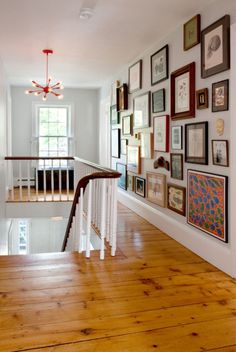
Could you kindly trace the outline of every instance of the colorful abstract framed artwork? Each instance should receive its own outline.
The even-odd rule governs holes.
[[[135,193],[139,195],[140,196],[145,197],[146,182],[145,179],[144,179],[140,177],[135,177]]]
[[[162,207],[166,207],[166,175],[158,173],[152,173],[148,172],[146,173],[147,181],[147,198],[149,201]]]
[[[134,98],[133,103],[133,127],[134,129],[138,129],[150,127],[150,92],[147,92]]]
[[[116,89],[116,101],[117,111],[123,111],[128,109],[128,88],[127,84],[124,83]]]
[[[153,122],[154,140],[154,149],[155,151],[168,152],[169,150],[169,117],[170,116],[167,115],[163,116],[158,116],[153,118]]]
[[[212,140],[212,159],[213,165],[215,165],[227,167],[229,166],[228,144],[228,140]]]
[[[197,90],[196,93],[197,108],[198,110],[207,109],[209,104],[208,101],[208,88],[202,88],[204,89]]]
[[[169,52],[168,45],[166,45],[152,55],[151,56],[151,85],[154,85],[169,78],[169,57],[168,59]]]
[[[116,96],[117,92],[116,91],[120,84],[121,83],[117,80],[113,82],[111,86],[111,104],[109,105],[113,106],[116,105]]]
[[[206,78],[229,69],[230,67],[230,15],[226,15],[206,28],[201,32],[201,77]]]
[[[214,112],[225,111],[229,109],[229,80],[228,79],[218,82],[212,84],[212,112]]]
[[[121,188],[125,190],[127,189],[127,172],[126,165],[121,163],[116,163],[116,169],[121,175],[119,179],[118,180],[118,186]]]
[[[171,74],[171,119],[178,119],[191,118],[195,117],[195,62],[193,62],[177,70]]]
[[[171,149],[174,150],[181,150],[183,147],[183,136],[182,138],[183,132],[183,127],[181,126],[172,126],[171,129]]]
[[[132,115],[124,116],[122,118],[122,135],[125,136],[131,136],[133,133],[133,115],[131,114]]]
[[[119,112],[117,112],[116,107],[116,105],[112,106],[110,108],[110,121],[111,125],[115,125],[119,124]]]
[[[183,154],[171,153],[170,156],[170,166],[171,178],[173,178],[179,180],[183,180]]]
[[[153,142],[154,141],[153,137],[153,133],[142,133],[144,132],[140,133],[140,138],[141,154],[141,158],[153,159]]]
[[[202,164],[207,165],[208,163],[208,121],[203,122],[195,123],[185,125],[185,162],[198,164]]]
[[[129,175],[128,173],[127,178],[127,190],[132,191],[133,193],[134,189],[134,177],[133,175]]]
[[[129,146],[128,144],[127,149],[127,167],[128,171],[138,174],[142,173],[141,172],[141,167],[140,150],[140,146]]]
[[[163,88],[164,89],[160,89],[152,93],[152,112],[155,113],[159,113],[165,111],[165,89]]]
[[[198,14],[192,18],[187,22],[184,24],[183,29],[183,36],[184,50],[186,51],[200,43],[201,25],[201,18],[200,14]]]
[[[129,83],[128,85],[129,89],[129,93],[132,93],[141,89],[142,87],[142,60],[139,60],[139,61],[135,63],[131,66],[129,68],[129,80],[128,78]]]
[[[227,176],[219,175],[192,170],[188,170],[188,181],[187,196],[188,200],[187,205],[187,223],[224,242],[228,242],[227,235],[228,216],[227,201],[227,188],[228,180]]]
[[[186,214],[186,188],[173,184],[169,184],[168,182],[167,187],[167,208],[183,216],[187,215]]]
[[[111,132],[111,156],[115,158],[120,158],[120,129],[112,129]]]

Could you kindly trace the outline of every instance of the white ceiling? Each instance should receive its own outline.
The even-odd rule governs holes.
[[[4,64],[10,83],[14,85],[28,85],[30,79],[44,80],[45,58],[41,52],[45,48],[50,48],[54,50],[54,55],[49,57],[50,74],[57,79],[61,79],[66,87],[99,87],[103,81],[116,73],[125,65],[131,62],[137,56],[172,30],[199,11],[206,4],[206,0],[59,0],[0,0],[0,56]],[[79,19],[79,14],[81,7],[90,6],[94,8],[94,16],[86,22]]]

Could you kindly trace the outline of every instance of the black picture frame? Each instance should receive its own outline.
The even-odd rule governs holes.
[[[120,114],[121,113],[117,112],[116,105],[114,105],[110,107],[110,122],[111,126],[116,125],[120,123]]]
[[[228,140],[213,140],[211,141],[212,147],[212,164],[217,166],[228,167],[229,165],[229,145]],[[222,149],[224,149],[223,151],[222,153]]]
[[[182,150],[183,148],[183,126],[181,125],[175,125],[171,127],[171,149],[174,150]],[[177,141],[176,139],[177,136]]]
[[[120,129],[118,128],[111,130],[111,157],[116,158],[120,158]]]
[[[164,112],[165,110],[165,89],[163,88],[152,93],[152,111],[153,113],[157,113]]]
[[[135,179],[135,193],[140,196],[144,198],[145,198],[146,194],[146,181],[145,179],[138,176],[136,176]],[[142,187],[140,190],[140,186]]]
[[[186,163],[190,163],[208,165],[208,121],[204,121],[204,122],[193,123],[187,124],[185,126],[185,161]],[[200,135],[201,139],[198,139]]]
[[[183,154],[179,153],[171,153],[170,156],[170,174],[171,178],[179,180],[183,180]]]
[[[212,84],[212,112],[214,112],[227,111],[229,108],[229,79],[226,79]]]
[[[152,86],[165,80],[169,78],[169,49],[168,44],[163,47],[153,54],[152,54],[150,58],[151,64],[151,84]],[[161,70],[162,68],[163,72],[163,73],[157,72]]]

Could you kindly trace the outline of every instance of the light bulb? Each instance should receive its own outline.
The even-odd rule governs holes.
[[[64,89],[64,86],[62,85],[61,84],[59,88],[62,90]]]
[[[59,100],[63,99],[63,95],[61,93],[59,96],[58,94],[58,99],[61,99]]]
[[[43,96],[42,100],[45,101],[47,100],[47,96]]]
[[[29,90],[26,90],[25,93],[27,96],[29,94]]]

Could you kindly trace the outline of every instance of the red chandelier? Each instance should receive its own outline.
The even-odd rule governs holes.
[[[46,82],[45,86],[41,85],[34,80],[31,81],[33,86],[36,89],[26,90],[25,93],[28,94],[34,93],[35,96],[38,96],[42,94],[42,98],[44,101],[47,100],[47,94],[51,93],[51,94],[55,96],[59,99],[63,99],[63,95],[60,93],[58,93],[58,90],[62,90],[64,88],[62,84],[60,81],[55,84],[51,84],[52,78],[48,76],[48,56],[49,54],[53,54],[53,50],[49,49],[45,49],[42,51],[46,56]]]

